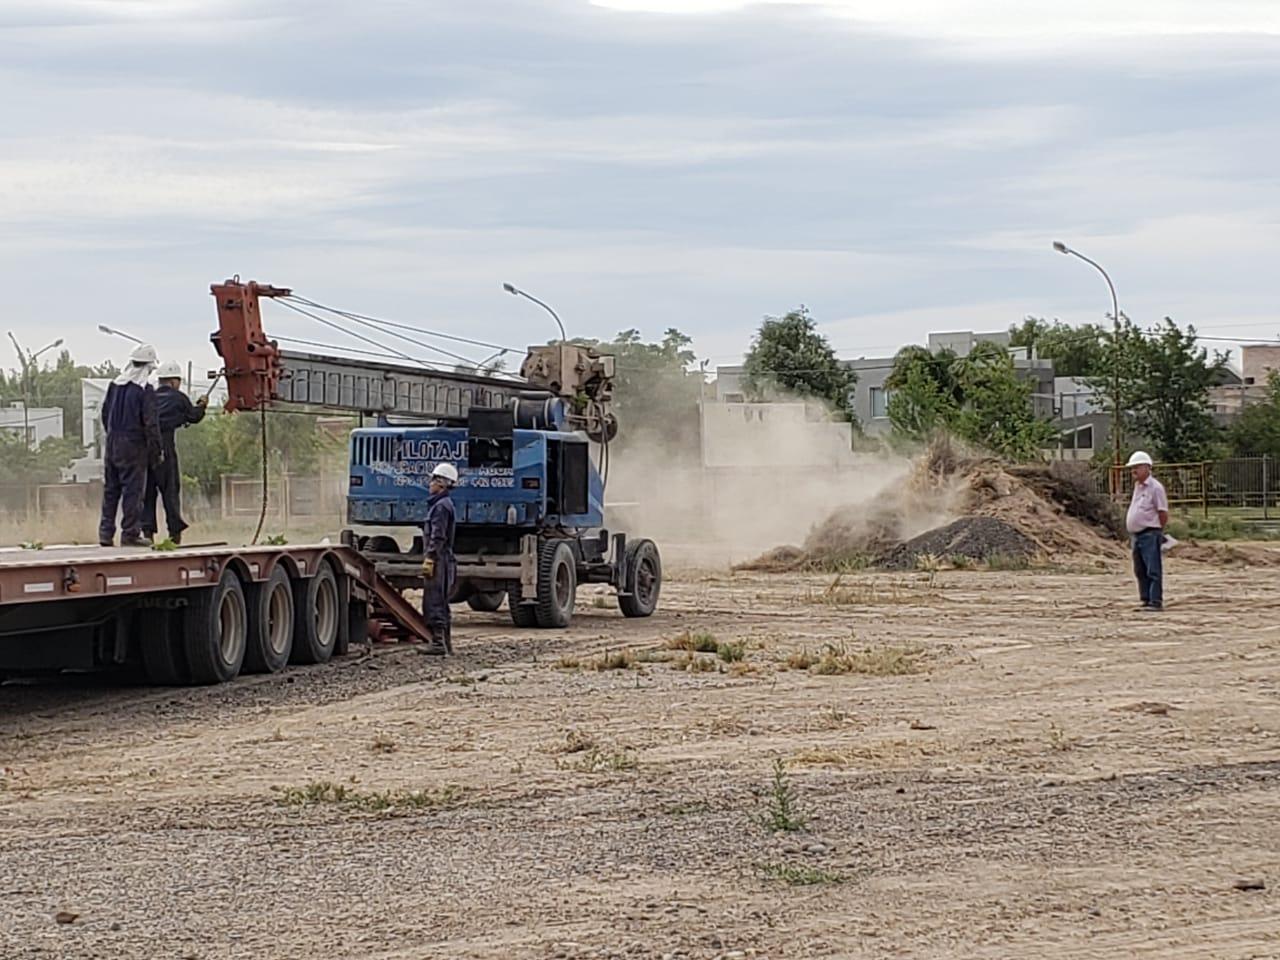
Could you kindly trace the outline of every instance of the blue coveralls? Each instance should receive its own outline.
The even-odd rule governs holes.
[[[177,542],[188,525],[182,518],[180,490],[181,478],[175,442],[175,429],[200,422],[205,416],[206,408],[192,403],[182,391],[162,384],[155,392],[155,401],[164,461],[156,468],[149,471],[143,510],[142,529],[150,537],[159,529],[156,508],[158,494],[163,503],[169,537]]]
[[[456,563],[454,552],[456,521],[454,503],[446,491],[431,496],[428,501],[428,511],[424,526],[424,555],[435,560],[435,574],[424,584],[423,607],[424,618],[436,642],[443,644],[446,650],[452,650],[451,635],[451,613],[449,600],[456,578]]]
[[[134,383],[111,383],[103,403],[101,417],[106,433],[106,448],[104,460],[104,493],[99,532],[99,544],[112,545],[115,536],[117,509],[121,514],[121,540],[137,539],[141,535],[143,505],[148,469],[159,461],[161,447],[155,403],[155,392],[149,385],[144,387]]]

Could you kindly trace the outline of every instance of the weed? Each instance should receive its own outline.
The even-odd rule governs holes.
[[[582,752],[577,760],[567,766],[571,769],[585,773],[592,773],[621,772],[635,769],[638,764],[635,758],[625,751],[604,751],[593,745],[586,750]]]
[[[701,630],[697,631],[687,630],[680,634],[664,641],[663,645],[666,649],[699,653],[716,653],[719,645],[714,635],[709,632]]]
[[[730,663],[728,672],[731,677],[742,677],[759,673],[763,670],[759,665],[746,661]]]
[[[938,572],[942,569],[943,563],[942,559],[938,556],[932,553],[923,553],[916,556],[915,561],[915,566],[917,570],[928,574],[928,586],[933,586]]]
[[[398,749],[398,745],[394,739],[389,735],[385,733],[378,733],[372,742],[371,749],[375,752],[385,754],[389,754],[393,753]]]
[[[815,766],[829,766],[844,767],[848,765],[849,758],[835,751],[814,748],[802,751],[791,758],[793,763]]]
[[[607,595],[595,595],[592,599],[591,606],[596,609],[611,609],[614,604],[612,598]]]
[[[558,744],[552,748],[550,752],[565,754],[581,753],[596,748],[596,744],[593,738],[576,730],[572,730],[567,733],[563,744]]]
[[[595,671],[621,670],[630,669],[635,665],[635,656],[630,649],[618,651],[608,651],[588,664],[588,668]]]
[[[948,562],[951,567],[956,570],[967,570],[974,566],[974,562],[972,558],[962,554],[953,554],[948,558]]]
[[[759,864],[757,868],[764,879],[779,881],[791,886],[803,886],[833,884],[838,884],[844,881],[843,876],[827,870],[807,866],[768,862]]]
[[[989,571],[1020,571],[1029,569],[1031,565],[1029,557],[999,553],[995,553],[987,557],[985,561],[986,567]]]
[[[733,663],[743,660],[745,656],[745,644],[741,642],[723,642],[718,644],[716,651],[719,658],[726,663]]]
[[[787,772],[783,759],[774,760],[773,773],[767,808],[762,818],[762,825],[770,832],[794,832],[805,829],[807,818],[798,808],[798,797]]]
[[[351,787],[329,781],[314,781],[302,787],[272,787],[279,795],[279,803],[295,807],[330,805],[356,812],[381,813],[400,813],[418,810],[437,809],[454,804],[462,796],[462,789],[454,784],[434,790],[404,790],[363,792]]]
[[[860,651],[849,651],[842,645],[832,645],[828,644],[819,659],[810,667],[811,672],[818,675],[843,675],[852,673],[877,676],[895,676],[913,674],[921,671],[920,648],[899,646],[867,647]]]
[[[287,545],[288,541],[286,537],[283,533],[278,533],[267,537],[261,542],[265,545],[272,546],[280,546]]]
[[[43,542],[39,540],[29,540],[21,542],[20,546],[21,549],[35,551],[43,550],[45,546]]]
[[[719,669],[719,665],[715,659],[700,656],[690,651],[686,651],[670,661],[671,669],[694,673],[713,672]]]
[[[635,652],[634,659],[636,663],[647,663],[668,662],[672,660],[673,656],[670,652],[662,650],[643,649]]]
[[[809,670],[814,664],[818,662],[818,658],[805,649],[788,655],[785,661],[786,667],[793,670]]]
[[[577,670],[581,665],[581,661],[576,658],[566,656],[562,656],[555,664],[556,669],[567,670]]]
[[[1068,736],[1064,730],[1055,722],[1051,722],[1048,731],[1048,739],[1050,747],[1055,750],[1063,752],[1071,750],[1075,747],[1077,742],[1075,738]]]
[[[158,552],[171,552],[179,549],[179,545],[170,538],[154,541],[151,547],[152,550]]]
[[[662,812],[669,816],[688,816],[712,812],[711,804],[705,801],[684,801],[686,802],[677,803],[667,807]]]

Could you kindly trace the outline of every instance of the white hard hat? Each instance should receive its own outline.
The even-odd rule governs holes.
[[[183,379],[183,372],[180,365],[175,361],[169,360],[160,365],[157,374],[158,379]]]
[[[1138,450],[1134,452],[1130,457],[1126,465],[1128,467],[1132,467],[1138,465],[1143,465],[1152,466],[1153,462],[1152,458],[1147,452]]]
[[[130,355],[130,361],[136,365],[155,365],[158,361],[158,357],[154,346],[147,344],[141,344],[134,349]]]
[[[431,479],[442,479],[452,486],[457,484],[459,477],[458,471],[452,463],[442,462],[435,467],[431,475]]]

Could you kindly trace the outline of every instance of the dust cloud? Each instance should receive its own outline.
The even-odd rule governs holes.
[[[701,450],[678,450],[651,432],[632,437],[626,446],[611,452],[610,478],[606,494],[606,524],[611,528],[655,540],[668,561],[693,565],[737,564],[784,544],[798,545],[839,525],[850,542],[875,539],[883,526],[885,536],[900,540],[950,520],[948,504],[935,493],[927,502],[898,495],[909,488],[914,465],[906,457],[852,451],[851,425],[834,421],[813,404],[798,403],[708,404],[702,414]]]

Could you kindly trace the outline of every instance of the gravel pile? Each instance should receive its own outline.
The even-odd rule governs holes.
[[[887,551],[878,561],[881,566],[897,569],[912,569],[921,555],[931,554],[943,560],[955,557],[963,557],[976,561],[987,561],[996,556],[1019,560],[1029,560],[1037,551],[1037,543],[1009,523],[992,517],[965,517],[912,538]]]

